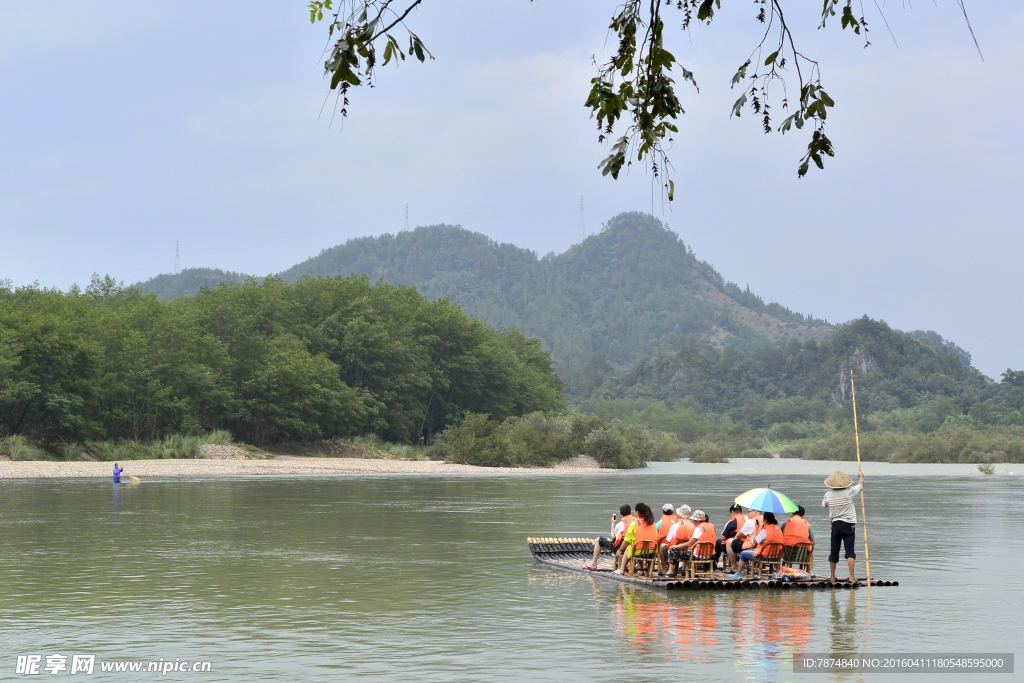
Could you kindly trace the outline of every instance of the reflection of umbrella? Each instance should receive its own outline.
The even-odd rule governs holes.
[[[774,491],[769,488],[756,488],[743,493],[735,499],[736,504],[763,512],[781,513],[797,511],[798,507],[793,501],[783,494]]]

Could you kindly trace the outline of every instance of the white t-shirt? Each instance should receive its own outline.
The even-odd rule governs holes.
[[[666,543],[669,543],[675,540],[678,530],[679,532],[680,526],[684,520],[680,520],[680,521],[672,525],[666,538]]]
[[[696,526],[692,535],[691,534],[691,539],[697,541],[700,539],[703,533],[703,530],[701,526]]]
[[[625,526],[624,522],[620,520],[614,527],[613,541],[621,534],[623,534],[625,530]]]
[[[755,538],[755,543],[760,544],[764,542],[767,536],[767,532],[766,529],[762,529],[762,530]]]
[[[742,535],[745,537],[749,536],[755,532],[756,526],[756,521],[753,519],[747,519],[743,526],[739,530],[737,535]]]

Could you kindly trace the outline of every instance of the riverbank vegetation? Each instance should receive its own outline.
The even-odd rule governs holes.
[[[37,460],[66,461],[86,460],[115,462],[142,459],[192,459],[204,457],[200,448],[204,445],[236,445],[229,432],[218,430],[205,435],[189,435],[173,434],[158,440],[142,441],[121,439],[89,440],[78,442],[51,442],[31,440],[22,435],[13,435],[0,438],[0,458],[8,458],[15,461]]]
[[[153,452],[190,452],[192,437],[222,430],[247,443],[264,444],[285,441],[317,441],[370,435],[391,443],[423,444],[471,411],[490,414],[496,419],[565,409],[561,383],[540,343],[515,330],[496,330],[468,316],[446,299],[429,301],[413,287],[372,284],[364,277],[308,278],[291,285],[273,277],[204,289],[195,295],[164,302],[106,278],[95,277],[88,289],[63,292],[35,287],[0,287],[0,436],[21,438],[13,449],[19,457],[40,450],[36,444],[96,444],[96,458],[117,451],[116,443],[152,444]],[[180,444],[166,445],[177,434],[184,435]]]

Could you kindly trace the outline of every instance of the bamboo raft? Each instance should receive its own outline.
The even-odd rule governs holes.
[[[712,576],[690,579],[677,577],[673,578],[648,577],[639,573],[633,576],[614,574],[614,557],[612,553],[602,550],[596,570],[584,570],[583,566],[591,562],[595,539],[581,538],[538,538],[532,537],[527,539],[529,548],[534,557],[541,563],[599,578],[667,590],[693,589],[732,590],[742,589],[755,590],[779,589],[788,590],[836,588],[851,589],[869,586],[865,579],[854,581],[837,581],[834,585],[827,577],[812,575],[812,579],[796,581],[785,581],[768,578],[753,578],[731,579],[728,572],[715,571]],[[872,579],[870,586],[898,586],[900,582]]]

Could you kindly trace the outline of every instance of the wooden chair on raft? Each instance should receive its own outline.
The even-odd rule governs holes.
[[[773,542],[769,543],[765,543],[761,550],[760,555],[756,555],[746,568],[748,578],[757,575],[764,578],[777,572],[781,566],[783,549],[783,544],[779,542]]]
[[[632,553],[629,563],[628,575],[635,576],[638,563],[642,574],[645,571],[644,566],[646,563],[646,576],[649,578],[653,575],[655,562],[660,562],[658,554],[658,540],[651,541],[636,541],[632,547]]]
[[[812,571],[813,559],[812,553],[813,545],[808,541],[804,541],[793,545],[784,549],[783,565],[790,567],[802,569],[810,573]]]
[[[691,579],[709,577],[713,576],[714,569],[715,541],[699,541],[693,548],[691,552],[691,559],[687,561],[684,573],[685,578]]]

